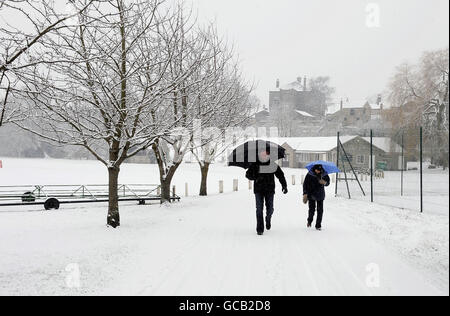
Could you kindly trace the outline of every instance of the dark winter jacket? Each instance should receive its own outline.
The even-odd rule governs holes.
[[[247,179],[254,181],[254,193],[271,194],[275,194],[275,181],[274,176],[276,176],[281,184],[283,189],[287,188],[287,183],[283,172],[281,168],[277,165],[275,165],[276,171],[271,173],[261,173],[261,168],[264,166],[268,166],[268,164],[258,163],[253,163],[247,171],[246,174]]]
[[[324,187],[330,185],[330,180],[329,176],[325,174],[325,175],[322,174],[316,175],[313,171],[309,172],[304,181],[303,188],[303,194],[308,196],[308,200],[325,201],[325,191]],[[327,183],[324,185],[320,184],[319,182],[322,178]]]

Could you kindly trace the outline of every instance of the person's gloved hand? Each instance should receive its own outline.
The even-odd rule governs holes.
[[[321,179],[320,181],[319,179],[319,183],[322,185],[326,185],[327,182],[325,180]]]
[[[283,194],[287,194],[288,192],[288,191],[287,187],[283,187],[282,190]]]
[[[308,200],[308,195],[306,194],[304,195],[303,196],[303,203],[306,204],[307,204]]]

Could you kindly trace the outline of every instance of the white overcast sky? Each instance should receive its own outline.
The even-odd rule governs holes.
[[[298,76],[313,76],[326,75],[332,77],[332,83],[337,89],[336,99],[348,96],[352,102],[359,102],[384,90],[396,66],[405,61],[415,62],[425,50],[448,48],[449,39],[449,0],[388,0],[376,1],[352,0],[190,0],[198,11],[199,20],[217,20],[220,31],[236,44],[246,76],[259,84],[256,93],[264,104],[268,104],[268,91],[274,88],[277,77],[284,84],[294,81]],[[369,3],[377,3],[380,9],[380,28],[367,28],[366,23],[367,15],[366,8]]]

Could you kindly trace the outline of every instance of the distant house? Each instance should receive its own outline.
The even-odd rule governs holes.
[[[305,111],[298,110],[294,110],[293,116],[294,114],[294,120],[298,120],[304,122],[316,122],[318,119],[318,117],[309,113]]]
[[[142,151],[140,152],[136,155],[126,160],[126,163],[143,164],[155,164],[157,163],[155,154],[154,154],[153,150],[145,150],[147,151]]]
[[[381,120],[381,116],[383,109],[383,105],[381,102],[373,104],[366,102],[361,106],[357,105],[352,105],[347,102],[341,101],[339,109],[333,112],[329,112],[327,115],[327,121],[341,124],[343,126],[356,126],[365,124],[371,121]]]
[[[298,78],[297,81],[281,86],[279,80],[277,80],[276,89],[269,92],[269,106],[271,115],[274,116],[284,110],[282,109],[291,109],[300,111],[316,117],[324,117],[326,113],[325,97],[320,93],[312,90],[308,88],[307,77],[303,78]]]
[[[292,168],[304,168],[309,162],[317,160],[323,160],[336,162],[337,158],[337,137],[296,137],[294,138],[281,138],[277,141],[286,149],[286,159],[283,159],[282,166]],[[401,147],[389,138],[383,137],[378,137],[373,139],[374,148],[373,149],[375,168],[384,168],[387,170],[399,170],[401,167]],[[366,170],[370,168],[370,138],[355,136],[342,136],[341,140],[350,161],[355,169],[360,170]]]
[[[271,120],[269,111],[265,108],[263,110],[256,113],[254,117],[254,122],[252,122],[252,125],[261,126],[271,126]]]

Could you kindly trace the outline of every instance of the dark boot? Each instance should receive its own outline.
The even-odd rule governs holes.
[[[307,224],[308,222],[308,228],[311,227],[314,220],[315,215],[316,211],[316,201],[311,199],[307,202],[309,202],[309,214]]]
[[[266,217],[266,228],[267,230],[271,230],[271,219],[270,217]]]
[[[267,230],[270,230],[272,226],[271,224],[272,216],[274,213],[274,194],[266,194],[265,197],[265,201],[267,210],[266,221],[266,226]]]
[[[262,235],[264,232],[264,217],[263,213],[264,201],[264,196],[260,194],[256,193],[258,194],[255,194],[256,200],[256,212],[257,226],[256,230],[258,234],[258,235]]]
[[[324,201],[317,201],[317,213],[316,228],[317,230],[321,230],[322,226],[323,215],[324,211]]]

